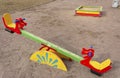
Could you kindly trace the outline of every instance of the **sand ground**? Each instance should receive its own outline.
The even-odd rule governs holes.
[[[112,0],[61,0],[58,0],[42,5],[23,10],[24,11],[15,11],[11,14],[13,18],[14,19],[18,17],[22,17],[26,18],[26,23],[27,21],[28,25],[25,29],[25,30],[56,44],[73,52],[76,54],[81,55],[80,52],[83,47],[87,48],[91,45],[93,45],[95,52],[94,60],[102,61],[106,59],[106,58],[110,58],[113,62],[113,66],[112,70],[104,74],[101,78],[119,78],[120,70],[120,55],[119,51],[120,47],[120,9],[112,8],[111,7]],[[99,77],[95,75],[91,73],[90,73],[89,69],[76,62],[72,61],[74,62],[64,61],[68,68],[68,72],[65,72],[51,67],[46,65],[40,65],[29,60],[30,55],[34,52],[38,50],[40,46],[40,44],[25,38],[22,36],[15,34],[11,34],[5,31],[4,30],[4,26],[0,20],[0,78],[100,78]],[[78,16],[74,16],[74,9],[80,5],[101,6],[103,6],[103,16],[101,17],[96,17]],[[1,15],[0,15],[1,18],[3,16]]]

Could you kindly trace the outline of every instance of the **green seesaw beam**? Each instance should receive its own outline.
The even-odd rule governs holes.
[[[37,42],[48,46],[54,49],[61,54],[66,56],[77,62],[81,62],[79,61],[83,60],[83,57],[81,57],[71,52],[56,45],[50,42],[43,39],[28,32],[24,30],[21,30],[21,35],[22,35],[32,40]]]

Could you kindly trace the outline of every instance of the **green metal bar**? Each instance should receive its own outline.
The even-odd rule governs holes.
[[[44,44],[54,49],[61,54],[66,56],[77,62],[81,62],[79,61],[83,60],[83,58],[71,52],[56,45],[43,39],[32,34],[24,30],[21,30],[21,35],[22,35],[30,39],[39,43]]]

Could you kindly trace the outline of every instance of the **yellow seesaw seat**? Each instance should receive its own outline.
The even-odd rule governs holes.
[[[96,61],[90,61],[90,64],[95,68],[99,70],[101,70],[109,66],[110,66],[111,62],[111,61],[112,60],[108,59],[106,60],[101,63],[100,63]]]
[[[6,25],[11,28],[15,28],[16,27],[15,23],[12,22],[12,19],[10,14],[9,13],[5,13],[3,16],[4,20]]]

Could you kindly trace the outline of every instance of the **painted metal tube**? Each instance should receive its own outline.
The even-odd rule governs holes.
[[[21,30],[21,35],[26,37],[30,39],[39,43],[44,44],[54,49],[61,54],[66,56],[77,62],[81,62],[79,61],[83,60],[83,57],[81,57],[71,52],[56,45],[50,42],[43,39],[28,32],[24,30]]]

